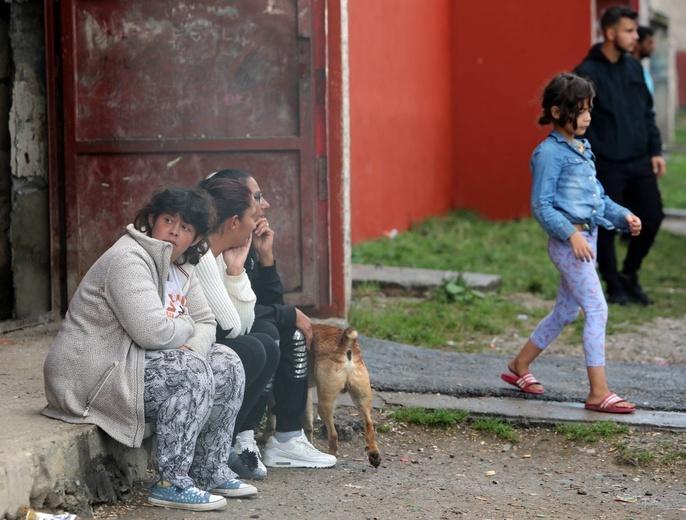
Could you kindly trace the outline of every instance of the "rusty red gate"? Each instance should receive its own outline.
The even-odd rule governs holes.
[[[62,0],[57,4],[46,1],[48,36],[48,58],[53,57],[54,90],[49,95],[51,122],[52,234],[63,238],[52,245],[53,272],[60,271],[63,277],[53,277],[53,295],[59,295],[56,305],[62,308],[96,258],[121,236],[137,210],[157,187],[173,184],[191,186],[211,172],[225,168],[241,168],[253,174],[272,205],[268,215],[277,236],[275,252],[290,304],[314,308],[327,305],[329,257],[327,212],[326,137],[324,129],[326,84],[324,53],[315,46],[325,44],[323,0],[239,0],[229,3],[216,0]]]

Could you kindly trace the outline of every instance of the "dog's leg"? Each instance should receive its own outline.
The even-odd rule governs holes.
[[[267,415],[264,429],[262,433],[258,439],[258,441],[262,443],[266,443],[270,437],[274,434],[275,430],[276,417],[273,415],[272,411],[275,401],[273,393],[271,393],[268,400],[267,411]]]
[[[312,443],[313,441],[313,410],[312,387],[308,387],[307,399],[305,407],[302,414],[302,421],[304,432],[308,440]]]
[[[349,385],[348,392],[358,412],[363,419],[365,432],[366,444],[366,454],[371,465],[378,467],[381,461],[380,454],[375,437],[375,428],[371,417],[372,399],[372,393],[367,372],[365,368],[358,377],[349,379]]]
[[[319,415],[327,430],[328,438],[328,453],[337,457],[338,455],[338,436],[334,422],[334,411],[339,392],[335,389],[327,391],[321,385],[317,385],[317,391],[318,411]]]

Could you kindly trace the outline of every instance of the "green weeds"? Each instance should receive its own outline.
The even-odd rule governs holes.
[[[404,407],[392,412],[391,417],[397,420],[428,427],[438,427],[446,429],[462,422],[468,416],[469,412],[460,410],[444,409],[429,410],[424,408],[414,407]]]
[[[628,431],[628,427],[611,421],[602,421],[591,424],[562,424],[556,425],[556,431],[564,435],[569,440],[577,442],[596,442],[601,439],[606,439],[617,435],[624,434]]]
[[[649,465],[657,457],[654,453],[648,450],[640,449],[632,449],[624,443],[617,443],[615,459],[617,463],[642,467]]]
[[[498,419],[487,418],[477,420],[470,426],[476,430],[491,433],[498,437],[511,442],[518,442],[518,438],[515,431],[514,427],[508,423],[505,422]]]
[[[391,414],[392,418],[399,421],[415,424],[426,427],[435,427],[447,429],[461,423],[465,422],[469,414],[469,411],[446,409],[436,409],[432,410],[418,407],[406,407],[395,410]],[[470,425],[472,429],[493,434],[498,437],[511,442],[517,442],[518,440],[514,427],[507,423],[498,419],[485,418],[473,421]]]

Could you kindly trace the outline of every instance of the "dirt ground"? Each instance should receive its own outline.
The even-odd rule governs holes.
[[[217,512],[193,513],[146,506],[147,489],[141,487],[126,495],[126,501],[113,507],[99,507],[94,511],[97,519],[127,518],[172,520],[230,518],[275,519],[368,519],[372,520],[465,519],[686,519],[686,434],[639,429],[613,438],[592,443],[572,442],[553,428],[516,428],[518,442],[508,442],[491,433],[476,431],[467,423],[445,430],[405,424],[390,418],[388,410],[375,410],[374,419],[384,432],[377,434],[383,464],[376,470],[364,459],[364,437],[353,408],[339,407],[336,420],[342,439],[336,468],[319,470],[270,468],[267,480],[255,483],[259,490],[257,498],[230,500],[228,508]],[[618,441],[631,453],[651,452],[655,459],[644,465],[619,460]],[[326,443],[321,433],[315,443],[322,449]]]

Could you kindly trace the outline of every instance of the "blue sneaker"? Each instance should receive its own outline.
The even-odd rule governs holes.
[[[237,498],[253,496],[258,493],[257,488],[249,484],[247,484],[237,479],[231,479],[226,481],[210,491],[210,493],[229,498]]]
[[[224,497],[211,494],[192,486],[186,488],[182,488],[163,481],[154,485],[151,489],[148,501],[151,505],[194,511],[208,511],[218,509],[226,506],[227,502]]]

